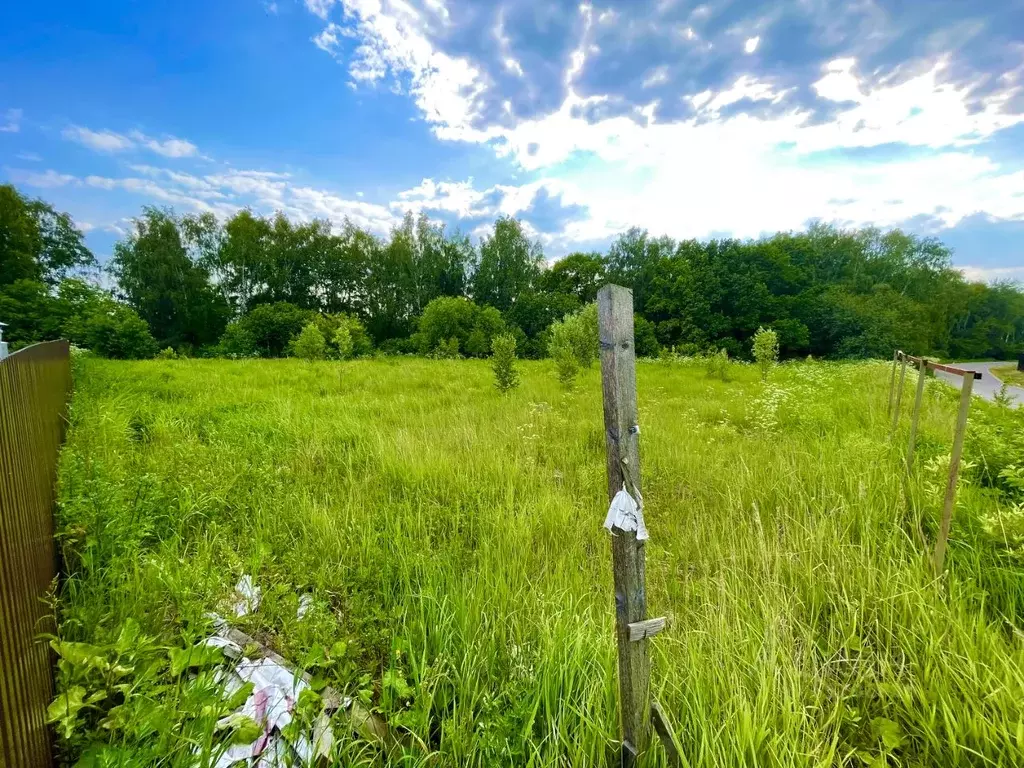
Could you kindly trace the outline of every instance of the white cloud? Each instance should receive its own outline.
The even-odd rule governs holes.
[[[646,89],[650,87],[663,84],[668,81],[667,67],[661,66],[649,71],[642,82],[642,87]]]
[[[103,152],[118,152],[130,149],[135,146],[133,141],[124,135],[107,130],[99,131],[93,131],[85,127],[72,125],[61,132],[64,138],[81,144],[96,151]]]
[[[317,47],[326,52],[334,55],[339,44],[339,36],[342,32],[342,28],[338,25],[332,22],[327,25],[320,33],[311,39]]]
[[[171,137],[161,140],[150,137],[136,130],[131,132],[130,137],[144,147],[160,155],[170,158],[177,158],[192,157],[198,155],[198,148],[192,143],[187,140]]]
[[[42,162],[42,157],[36,153],[26,151],[24,152],[19,152],[16,156],[17,159],[28,162]]]
[[[11,171],[11,176],[14,181],[21,184],[38,188],[49,189],[78,184],[79,180],[73,175],[59,173],[51,169],[41,173],[37,172],[25,171],[15,169]]]
[[[13,133],[19,132],[20,128],[20,124],[23,116],[23,110],[15,108],[10,108],[5,111],[0,119],[0,132]]]
[[[326,20],[336,0],[305,0],[305,6],[310,12],[322,19]]]
[[[894,225],[923,214],[948,227],[980,211],[999,218],[1024,218],[1024,178],[1015,166],[1006,167],[973,150],[1000,131],[1024,121],[1020,70],[988,79],[983,93],[959,76],[954,53],[908,62],[896,73],[861,70],[853,56],[825,63],[819,77],[805,84],[820,101],[835,108],[824,121],[800,100],[796,89],[764,73],[742,72],[728,85],[685,96],[696,112],[692,117],[659,122],[655,102],[638,107],[646,122],[621,115],[594,119],[593,115],[612,95],[575,87],[591,56],[597,53],[594,31],[627,22],[586,3],[579,5],[578,38],[563,71],[564,100],[550,111],[517,120],[516,102],[507,97],[502,122],[483,120],[482,101],[500,101],[499,85],[472,59],[443,50],[445,19],[433,9],[395,0],[341,0],[346,31],[359,41],[349,72],[356,85],[371,85],[389,77],[399,78],[438,138],[485,144],[523,169],[558,183],[563,199],[588,206],[590,217],[566,224],[565,236],[599,240],[634,224],[679,236],[701,236],[723,231],[745,236],[804,226],[809,219],[822,218],[854,225]],[[460,215],[477,215],[494,189],[478,191],[468,182],[434,182],[428,179],[393,203],[395,210],[441,210]],[[706,5],[695,8],[685,22],[666,28],[682,44],[713,45],[698,34],[714,11]],[[492,30],[498,66],[517,75],[523,72],[500,13]],[[729,30],[749,55],[757,52],[772,21],[768,17]],[[912,158],[871,161],[848,153],[890,145],[920,148]],[[645,89],[672,81],[667,68],[655,65],[642,76]]]
[[[198,155],[198,148],[189,141],[171,136],[161,140],[149,136],[137,130],[133,130],[127,135],[108,130],[94,131],[83,126],[71,125],[61,133],[64,138],[81,144],[98,152],[114,153],[144,148],[168,158],[184,158]]]
[[[296,220],[307,221],[316,218],[328,218],[339,228],[345,218],[378,234],[384,234],[399,221],[399,216],[387,206],[356,199],[350,200],[327,190],[294,183],[289,174],[270,171],[229,169],[204,175],[197,175],[144,164],[134,164],[129,167],[137,176],[117,177],[94,175],[79,177],[50,170],[44,173],[13,171],[12,176],[20,183],[37,187],[81,186],[108,192],[125,192],[175,207],[180,210],[214,214],[221,218],[229,217],[245,206],[267,215],[280,211]],[[104,225],[101,230],[123,235],[126,228],[117,224]]]
[[[966,279],[977,282],[1014,281],[1024,282],[1024,266],[1002,267],[982,267],[969,265],[961,268],[960,269]]]

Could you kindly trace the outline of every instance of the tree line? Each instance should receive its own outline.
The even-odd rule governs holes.
[[[169,209],[145,207],[102,271],[69,216],[4,184],[0,189],[0,318],[14,347],[60,336],[110,357],[148,357],[163,349],[195,356],[282,356],[290,353],[303,328],[314,323],[334,354],[411,353],[487,357],[496,335],[511,334],[521,357],[545,357],[558,322],[594,302],[598,288],[608,280],[630,287],[634,293],[638,353],[651,356],[666,348],[688,355],[724,349],[732,357],[747,357],[757,328],[773,328],[782,356],[890,357],[894,348],[951,358],[1006,358],[1024,350],[1024,294],[1015,284],[969,282],[952,266],[950,250],[936,239],[877,229],[845,230],[822,224],[758,239],[673,240],[633,228],[619,236],[605,253],[575,252],[551,264],[517,219],[502,216],[478,243],[425,217],[409,215],[384,238],[345,222],[338,228],[327,221],[293,222],[281,213],[265,218],[245,209],[223,223],[210,214],[180,215]]]

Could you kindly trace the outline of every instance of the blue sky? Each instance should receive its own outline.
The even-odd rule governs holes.
[[[501,212],[520,217],[553,257],[575,249],[601,248],[631,224],[676,237],[755,236],[823,220],[847,226],[899,226],[941,238],[955,248],[955,261],[971,278],[1024,278],[1024,5],[1018,0],[904,2],[899,0],[672,1],[583,3],[446,0],[232,0],[159,4],[115,0],[105,3],[6,3],[0,11],[0,177],[72,214],[102,259],[144,204],[229,215],[240,208],[351,221],[383,234],[408,210],[421,211],[477,236]]]

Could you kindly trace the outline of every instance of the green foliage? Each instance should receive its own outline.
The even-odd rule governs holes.
[[[519,386],[520,379],[516,364],[516,340],[511,334],[505,333],[495,337],[492,344],[492,366],[495,377],[495,385],[502,394]]]
[[[452,337],[439,341],[431,354],[435,359],[456,359],[460,357],[460,350],[459,339],[453,335]]]
[[[24,197],[11,185],[3,183],[0,187],[0,287],[22,280],[43,283],[49,288],[58,284],[68,272],[77,268],[95,266],[95,259],[84,244],[82,232],[76,228],[68,214],[58,212],[45,202]]]
[[[599,253],[572,253],[557,261],[540,275],[540,285],[543,291],[550,294],[570,296],[580,304],[587,304],[596,301],[597,291],[607,282],[606,259]]]
[[[580,365],[577,353],[567,333],[561,330],[562,326],[553,327],[553,332],[551,336],[549,351],[556,367],[556,373],[559,380],[564,387],[570,390],[574,388],[576,379],[579,373]]]
[[[229,713],[235,702],[224,698],[223,689],[210,667],[224,661],[220,649],[204,645],[165,648],[155,637],[143,633],[136,621],[128,617],[114,634],[97,627],[95,642],[88,643],[56,638],[50,641],[57,658],[57,694],[47,710],[47,719],[57,734],[59,751],[66,757],[81,755],[80,766],[177,764],[192,765],[217,753],[231,742],[232,730],[219,735],[217,721]],[[187,668],[194,672],[189,677],[182,674]]]
[[[599,356],[599,339],[597,309],[596,304],[589,304],[579,311],[553,323],[549,331],[549,353],[555,360],[560,379],[566,386],[570,386],[580,368],[589,368]],[[570,356],[574,362],[569,361]]]
[[[734,357],[746,357],[759,326],[776,330],[781,357],[851,358],[889,357],[894,347],[951,359],[1012,358],[1024,350],[1024,294],[1017,285],[970,283],[951,264],[950,251],[934,239],[872,229],[849,231],[819,224],[799,233],[782,233],[756,240],[675,241],[632,227],[613,242],[607,255],[574,253],[547,267],[540,247],[514,218],[501,217],[476,248],[466,236],[410,214],[383,239],[346,222],[338,228],[323,220],[296,224],[280,213],[268,219],[243,210],[222,225],[210,214],[182,216],[148,207],[136,222],[133,232],[115,246],[112,272],[117,281],[117,295],[138,311],[162,346],[209,351],[232,319],[242,322],[262,305],[285,305],[303,313],[284,334],[249,323],[258,355],[282,356],[289,339],[313,318],[359,317],[367,338],[350,325],[354,356],[368,355],[373,343],[388,351],[429,353],[455,336],[464,355],[487,357],[494,335],[509,329],[523,358],[541,357],[549,350],[551,324],[592,301],[600,284],[610,279],[633,289],[638,355],[654,356],[660,347],[725,349]],[[94,263],[70,219],[41,202],[22,197],[12,186],[0,186],[0,311],[14,345],[56,337],[64,332],[54,294],[69,272]],[[422,318],[434,300],[471,298],[482,308],[493,307],[505,321],[497,329],[449,317],[455,326],[423,334]],[[334,358],[336,321],[316,319]]]
[[[156,356],[157,359],[170,360],[177,359],[178,356],[173,347],[168,346],[159,351]]]
[[[640,315],[634,314],[634,343],[636,356],[650,358],[658,357],[661,349],[656,336],[654,324],[644,318]]]
[[[766,381],[771,368],[777,363],[779,352],[779,342],[777,333],[769,328],[759,327],[753,338],[752,347],[752,354],[760,370],[762,381]]]
[[[304,326],[300,333],[292,341],[290,345],[292,355],[308,361],[320,360],[325,358],[327,351],[327,343],[325,337],[315,323],[311,322]]]
[[[157,352],[159,347],[144,320],[131,308],[123,305],[112,304],[89,315],[84,323],[83,334],[85,345],[94,352],[104,357],[119,359],[144,359],[153,357]]]
[[[361,357],[372,353],[372,342],[361,320],[350,313],[340,312],[328,314],[319,314],[314,317],[313,321],[323,334],[328,343],[328,357],[333,358],[347,359],[353,357]]]
[[[198,346],[215,343],[223,332],[229,316],[229,304],[212,285],[207,265],[212,257],[207,251],[215,246],[219,226],[213,217],[176,217],[172,211],[147,207],[134,223],[134,232],[115,245],[111,268],[123,297],[148,324],[161,345],[177,346],[183,344]]]
[[[728,381],[730,364],[729,357],[727,350],[723,348],[717,351],[710,351],[703,356],[704,365],[707,376],[712,378],[716,378],[722,381]]]
[[[523,230],[520,222],[512,217],[502,216],[495,222],[493,234],[483,237],[480,247],[480,259],[473,277],[472,295],[477,302],[495,307],[501,311],[509,310],[519,296],[531,290],[540,276],[543,254],[538,243],[531,242]]]
[[[354,352],[354,344],[348,324],[341,324],[334,333],[331,341],[334,349],[338,357],[343,360],[351,358]]]
[[[462,350],[469,356],[480,357],[488,356],[493,338],[504,330],[504,321],[495,307],[480,307],[468,299],[461,297],[441,297],[433,300],[427,305],[419,321],[418,343],[420,352],[424,354],[434,353],[441,346],[445,347],[441,356],[451,355],[453,338],[455,351]]]
[[[315,313],[286,302],[278,302],[271,304],[262,304],[255,306],[252,310],[237,321],[237,325],[252,338],[256,352],[261,356],[270,357],[280,357],[285,355],[290,341],[309,323],[314,321]],[[245,337],[236,337],[236,341],[247,341]]]
[[[546,362],[516,361],[521,382],[514,397],[493,397],[495,376],[489,363],[392,358],[347,362],[343,387],[329,388],[299,360],[118,362],[90,357],[76,361],[75,393],[58,485],[57,536],[67,573],[58,592],[59,640],[101,649],[70,649],[80,676],[59,678],[56,722],[72,717],[60,759],[71,766],[99,743],[109,764],[140,765],[213,764],[200,751],[215,750],[248,724],[214,725],[223,711],[205,690],[209,669],[200,663],[172,676],[210,628],[204,614],[229,606],[238,576],[247,572],[264,590],[259,610],[234,622],[310,672],[315,691],[328,685],[359,700],[408,736],[409,761],[453,765],[603,765],[618,728],[615,650],[607,559],[587,556],[608,547],[607,531],[579,524],[581,500],[606,498],[601,390],[588,386],[567,397]],[[702,362],[676,356],[671,365],[639,364],[645,490],[649,511],[648,587],[659,613],[688,617],[688,632],[669,633],[658,647],[659,701],[696,749],[693,764],[805,766],[810,754],[821,765],[1019,765],[1024,651],[1014,631],[1024,611],[1019,505],[1024,501],[1024,411],[974,402],[946,572],[940,585],[923,562],[918,523],[931,540],[938,523],[946,475],[926,468],[949,453],[958,392],[936,380],[928,381],[918,436],[920,463],[909,479],[903,466],[905,436],[890,440],[886,406],[889,364],[817,361],[779,366],[765,387],[755,365],[732,364],[728,388],[704,376]],[[339,725],[338,766],[388,759]],[[129,657],[110,650],[129,617],[141,628]],[[112,696],[87,704],[119,666]],[[313,596],[305,618],[296,615],[301,593]],[[113,731],[98,725],[122,704]],[[301,718],[315,710],[316,699],[306,695]],[[936,712],[956,713],[936,728]]]
[[[219,342],[218,349],[218,354],[231,358],[249,357],[257,355],[257,346],[256,339],[248,327],[237,321],[227,326]]]

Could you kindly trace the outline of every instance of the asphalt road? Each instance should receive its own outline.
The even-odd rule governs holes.
[[[1007,363],[993,362],[981,363],[957,362],[950,365],[967,370],[978,371],[982,372],[982,378],[974,381],[973,388],[973,393],[981,396],[990,401],[994,400],[1002,385],[1001,381],[991,373],[989,369],[994,366],[1011,365],[1016,365],[1016,363]],[[1024,405],[1024,388],[1013,386],[1007,386],[1008,393],[1018,406]],[[962,384],[962,377],[941,371],[936,371],[936,376],[958,387]]]

